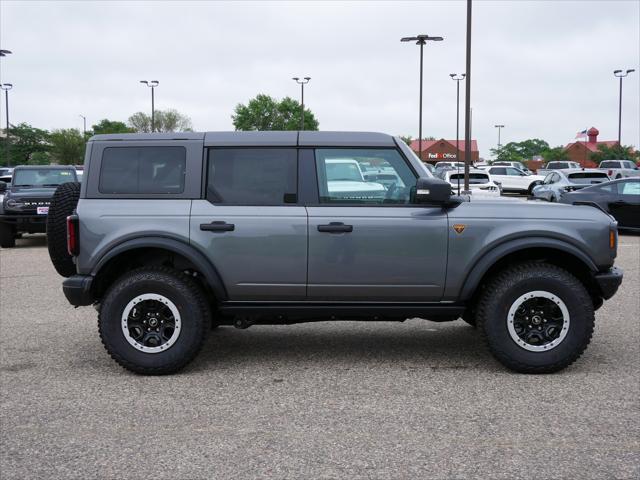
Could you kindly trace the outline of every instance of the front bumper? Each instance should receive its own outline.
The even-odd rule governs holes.
[[[617,291],[623,280],[623,270],[617,267],[613,267],[608,270],[594,275],[594,279],[600,291],[602,298],[606,300],[610,299]]]
[[[0,222],[14,226],[18,232],[35,233],[46,233],[46,223],[47,215],[29,214],[9,214],[5,213],[5,214],[0,215]]]
[[[63,291],[65,296],[71,305],[78,306],[82,306],[91,305],[94,301],[93,294],[91,289],[93,280],[93,277],[89,275],[74,275],[63,281]]]

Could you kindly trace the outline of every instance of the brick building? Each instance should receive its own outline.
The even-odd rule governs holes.
[[[578,162],[581,166],[589,168],[597,166],[595,163],[590,160],[591,153],[598,152],[598,145],[604,145],[612,147],[618,144],[617,140],[602,141],[598,141],[599,129],[592,127],[587,131],[588,141],[578,141],[570,143],[565,147],[565,149],[571,161]]]
[[[455,161],[456,157],[456,140],[450,140],[442,139],[438,140],[422,140],[422,152],[418,152],[419,146],[419,140],[413,140],[410,146],[415,153],[425,162],[434,164],[440,161]],[[471,141],[471,162],[477,162],[479,158],[479,153],[476,139]],[[465,161],[465,140],[459,140],[459,161]]]

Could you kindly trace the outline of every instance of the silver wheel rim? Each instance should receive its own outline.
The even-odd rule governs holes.
[[[545,352],[557,347],[565,339],[570,327],[570,316],[566,305],[558,296],[546,291],[531,291],[516,299],[509,310],[507,317],[507,327],[512,340],[523,349],[534,352]]]
[[[163,352],[170,348],[178,339],[181,329],[181,317],[175,304],[165,296],[153,293],[148,293],[137,296],[128,303],[124,309],[121,319],[121,330],[128,343],[136,349],[142,352],[151,354]]]

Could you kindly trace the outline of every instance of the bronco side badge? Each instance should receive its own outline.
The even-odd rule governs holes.
[[[454,223],[453,228],[457,234],[460,234],[465,230],[466,226],[467,225],[462,224],[455,224]]]

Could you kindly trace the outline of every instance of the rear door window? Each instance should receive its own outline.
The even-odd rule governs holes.
[[[101,165],[99,184],[99,192],[105,194],[179,194],[184,191],[186,166],[186,151],[184,147],[110,147],[104,149]]]
[[[297,150],[292,148],[217,148],[209,150],[207,187],[206,198],[212,203],[239,205],[272,206],[297,203]]]

